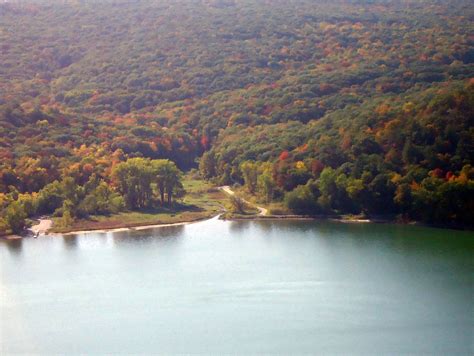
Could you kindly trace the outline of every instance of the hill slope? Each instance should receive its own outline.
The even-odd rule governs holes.
[[[467,224],[473,220],[473,143],[474,11],[469,1],[234,1],[146,1],[74,2],[58,5],[47,1],[0,4],[0,189],[3,210],[22,193],[37,192],[55,180],[70,177],[81,187],[94,175],[114,187],[110,176],[113,165],[130,157],[168,158],[185,170],[195,167],[202,154],[200,173],[223,184],[245,183],[249,191],[265,200],[284,200],[289,208],[300,213],[334,213],[401,214],[409,218]]]

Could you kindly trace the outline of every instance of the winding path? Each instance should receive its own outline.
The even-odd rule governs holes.
[[[247,204],[253,206],[257,209],[259,210],[259,216],[264,216],[268,214],[268,209],[258,206],[244,199],[241,199]],[[220,189],[229,195],[234,196],[235,196],[235,192],[229,187],[231,186],[222,186],[218,188]]]

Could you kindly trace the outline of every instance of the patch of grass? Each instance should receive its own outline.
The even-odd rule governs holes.
[[[152,225],[177,223],[184,222],[191,222],[211,217],[215,214],[209,211],[199,210],[197,211],[156,212],[144,211],[129,211],[107,216],[92,216],[86,219],[78,219],[71,225],[67,227],[56,226],[52,228],[51,232],[56,232],[61,233],[73,231],[88,230],[95,230]]]
[[[254,217],[260,213],[256,206],[257,204],[251,199],[246,199],[250,197],[244,195],[240,187],[233,189],[237,187],[232,187],[233,192],[234,190],[235,196],[233,197],[244,199],[243,204],[243,208],[241,212],[236,211],[236,206],[231,200],[233,196],[226,193],[224,193],[226,197],[225,204],[225,208],[226,212],[223,216],[224,219],[237,219],[245,217],[246,218]]]
[[[266,206],[268,207],[269,215],[290,215],[295,214],[287,208],[283,203],[284,202],[274,202]]]
[[[259,206],[267,209],[270,214],[273,214],[272,211],[273,210],[281,212],[281,214],[275,214],[278,215],[283,215],[291,213],[284,206],[283,202],[275,202],[267,203],[261,196],[255,195],[250,194],[247,189],[243,186],[239,186],[233,188],[237,195],[241,197],[250,202],[256,206]]]
[[[225,194],[210,183],[202,180],[198,180],[187,177],[183,180],[183,185],[187,193],[182,200],[182,204],[189,206],[195,206],[207,211],[217,212],[222,211],[224,207],[224,203],[227,199],[226,193]]]
[[[224,209],[224,202],[228,199],[225,194],[207,182],[186,177],[183,181],[183,185],[187,193],[183,199],[175,204],[171,207],[160,207],[137,211],[127,211],[112,215],[106,216],[91,216],[86,219],[77,219],[72,225],[65,227],[61,227],[57,219],[51,232],[61,233],[74,231],[110,229],[126,227],[133,227],[149,225],[166,224],[186,222],[190,222],[212,217]]]

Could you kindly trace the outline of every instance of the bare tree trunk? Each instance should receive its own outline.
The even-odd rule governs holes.
[[[165,190],[164,186],[160,184],[159,186],[161,201],[161,205],[165,204],[164,203],[164,200]]]

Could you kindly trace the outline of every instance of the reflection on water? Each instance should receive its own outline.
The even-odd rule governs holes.
[[[255,226],[258,226],[259,229],[266,234],[270,234],[273,232],[274,228],[275,225],[272,223],[268,221],[258,220],[255,221]]]
[[[67,249],[74,249],[78,247],[78,241],[79,239],[77,235],[66,235],[62,236],[63,241],[66,248]]]
[[[260,353],[429,354],[472,354],[474,243],[474,233],[409,226],[366,224],[347,224],[318,221],[223,221],[214,219],[190,225],[116,232],[79,234],[74,236],[48,236],[0,243],[0,327],[0,349],[1,354],[26,353],[54,354],[83,353],[109,354],[114,353]]]
[[[122,244],[149,243],[156,242],[157,239],[162,241],[166,240],[170,241],[175,240],[182,235],[184,229],[184,225],[177,225],[175,226],[166,226],[157,228],[142,230],[129,230],[117,232],[113,233],[113,239],[115,244]]]
[[[229,221],[229,227],[230,231],[235,232],[239,232],[239,233],[243,232],[251,227],[252,222],[247,220],[241,220],[239,221]]]
[[[12,255],[17,255],[17,256],[21,255],[23,244],[23,239],[14,239],[10,240],[4,240],[0,241],[1,242],[5,245],[6,245],[9,252],[11,252]]]

